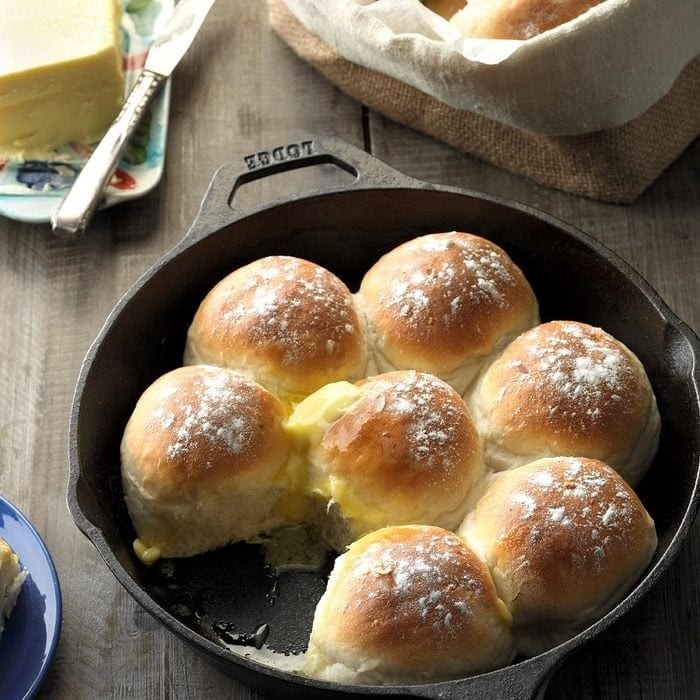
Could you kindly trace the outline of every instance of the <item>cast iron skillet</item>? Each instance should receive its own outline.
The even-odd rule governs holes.
[[[230,674],[269,695],[290,698],[386,696],[405,698],[517,698],[542,696],[548,680],[565,655],[597,635],[637,603],[656,582],[678,552],[692,524],[699,501],[700,407],[699,341],[637,273],[604,246],[562,222],[527,207],[483,194],[430,184],[408,178],[348,144],[329,138],[284,146],[222,166],[214,176],[197,217],[184,239],[137,281],[111,313],[85,359],[77,385],[70,420],[70,477],[67,503],[77,525],[93,543],[120,583],[146,610],[195,649]],[[303,651],[315,606],[324,588],[324,575],[306,573],[271,575],[257,546],[238,544],[204,555],[145,568],[135,557],[130,546],[135,536],[125,509],[119,475],[119,445],[123,428],[140,394],[156,377],[181,364],[186,330],[201,299],[216,282],[232,270],[266,254],[287,254],[307,258],[333,270],[355,290],[365,270],[384,252],[421,233],[453,230],[475,232],[494,241],[505,249],[526,274],[540,302],[543,320],[574,319],[600,326],[632,348],[645,365],[657,396],[662,420],[661,444],[654,464],[638,492],[657,523],[659,548],[643,579],[615,609],[574,638],[548,652],[495,672],[455,681],[396,687],[345,686],[306,679],[244,657],[262,623],[268,623],[267,646],[277,652]],[[238,212],[232,205],[236,192],[244,183],[286,170],[331,163],[356,177],[351,184]]]

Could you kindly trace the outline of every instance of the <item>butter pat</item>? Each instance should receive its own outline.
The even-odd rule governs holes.
[[[0,4],[0,154],[9,155],[39,156],[70,141],[90,143],[99,139],[120,110],[124,93],[121,47],[121,0],[3,0]]]

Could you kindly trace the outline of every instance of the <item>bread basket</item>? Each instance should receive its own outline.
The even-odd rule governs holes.
[[[229,674],[275,698],[386,696],[401,698],[536,698],[565,656],[598,635],[633,607],[653,587],[680,549],[695,516],[699,501],[700,451],[700,342],[635,271],[602,245],[564,223],[528,207],[491,196],[413,180],[350,145],[330,138],[281,145],[222,166],[213,178],[194,223],[181,242],[146,272],[114,308],[87,354],[77,384],[70,418],[68,506],[76,523],[94,545],[116,578],[143,608],[195,650]],[[644,577],[613,610],[577,636],[543,654],[491,673],[453,681],[407,686],[347,686],[308,679],[246,656],[263,621],[269,625],[268,645],[279,653],[303,651],[314,609],[326,583],[322,575],[292,571],[273,580],[256,545],[238,544],[190,559],[172,560],[163,567],[146,567],[134,556],[131,545],[134,535],[124,504],[119,470],[119,445],[124,426],[139,395],[156,377],[181,364],[187,326],[206,291],[231,270],[267,254],[285,254],[308,258],[331,269],[355,289],[366,268],[386,250],[423,232],[457,229],[478,233],[502,246],[523,270],[540,300],[542,319],[569,318],[600,326],[629,346],[644,363],[658,399],[662,422],[661,445],[655,462],[638,491],[656,522],[660,547]],[[246,183],[284,171],[320,164],[333,164],[354,176],[353,182],[321,192],[300,195],[242,210],[236,208],[236,191]]]
[[[700,5],[693,0],[655,0],[651,2],[607,0],[579,17],[525,41],[455,38],[456,28],[422,6],[418,0],[267,0],[270,27],[297,55],[343,91],[380,115],[429,135],[464,152],[543,185],[602,201],[628,203],[641,194],[700,133]]]

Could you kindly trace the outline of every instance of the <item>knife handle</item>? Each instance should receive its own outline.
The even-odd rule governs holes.
[[[64,238],[73,238],[84,231],[102,196],[103,191],[116,169],[121,154],[128,140],[133,133],[151,100],[165,77],[145,69],[139,76],[119,113],[89,158],[57,210],[51,217],[52,231],[58,236]]]

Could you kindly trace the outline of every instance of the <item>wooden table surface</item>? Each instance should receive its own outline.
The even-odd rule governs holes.
[[[259,700],[262,696],[216,670],[153,620],[123,590],[87,539],[76,528],[65,504],[68,469],[67,427],[72,394],[82,359],[113,305],[138,277],[183,237],[216,166],[249,153],[311,136],[332,135],[362,147],[399,170],[428,181],[481,190],[525,202],[574,224],[614,250],[645,276],[675,312],[693,328],[700,327],[700,144],[696,142],[631,206],[601,204],[540,187],[488,165],[368,111],[343,94],[293,55],[268,28],[264,3],[245,0],[220,0],[174,77],[165,174],[158,188],[146,197],[98,213],[87,236],[70,242],[53,238],[47,226],[0,220],[0,493],[18,506],[42,535],[56,563],[63,592],[63,628],[56,658],[40,693],[40,698],[241,698]],[[696,523],[683,550],[657,586],[633,611],[595,641],[566,659],[546,691],[549,698],[700,698],[700,524]],[[248,186],[240,194],[242,203],[264,201],[273,195],[326,185],[330,176],[319,168]]]

